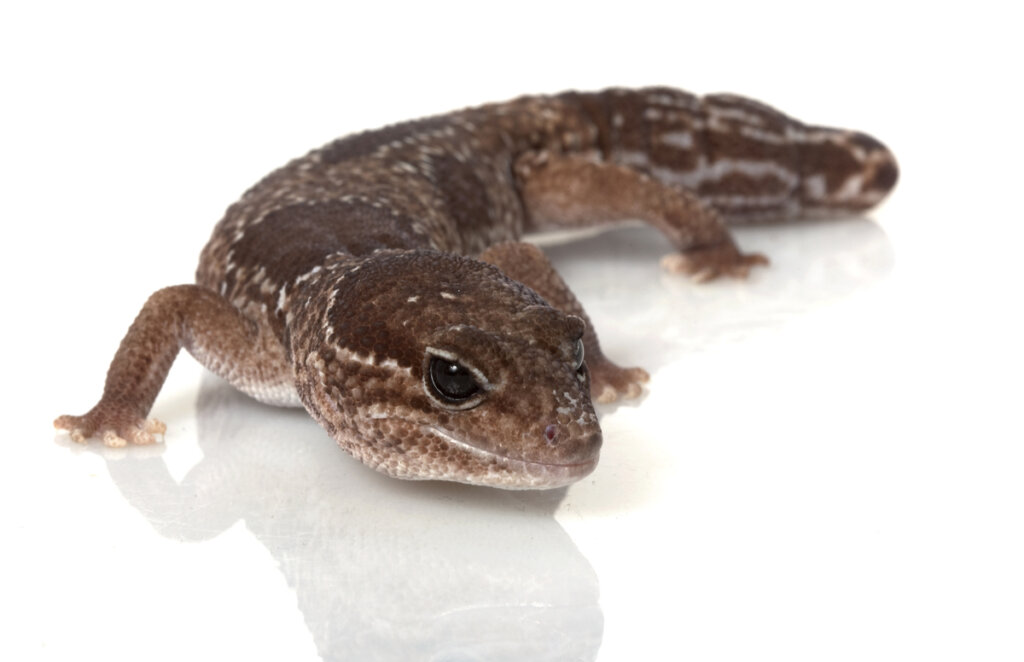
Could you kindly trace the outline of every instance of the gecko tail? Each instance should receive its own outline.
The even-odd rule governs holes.
[[[893,153],[880,141],[867,134],[854,131],[809,127],[795,137],[798,147],[800,169],[799,206],[803,216],[812,217],[864,212],[882,202],[894,188],[899,178],[899,168]]]

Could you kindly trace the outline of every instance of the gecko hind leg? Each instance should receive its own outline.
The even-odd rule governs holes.
[[[165,423],[147,417],[159,391],[179,350],[184,347],[209,369],[225,378],[237,387],[257,397],[270,385],[276,386],[290,383],[291,373],[279,344],[264,330],[218,294],[199,285],[180,285],[159,290],[150,297],[126,334],[110,366],[100,401],[86,414],[79,416],[62,415],[54,421],[55,428],[68,431],[72,440],[81,443],[97,435],[107,446],[116,447],[132,444],[153,444],[166,429]]]
[[[640,367],[623,368],[610,361],[603,353],[591,321],[575,296],[547,258],[537,246],[523,242],[507,242],[492,246],[478,257],[483,261],[495,265],[511,278],[533,289],[551,305],[562,312],[580,317],[586,323],[583,337],[585,362],[590,373],[592,399],[603,403],[616,401],[619,397],[636,398],[643,392],[642,384],[649,380],[649,374]]]
[[[737,247],[720,214],[689,191],[664,184],[632,168],[578,156],[556,155],[541,152],[527,154],[516,162],[520,194],[532,224],[536,227],[577,227],[633,219],[643,220],[661,231],[679,252],[665,256],[661,265],[671,272],[688,274],[699,282],[723,276],[746,278],[752,266],[768,265],[768,259],[760,254],[744,254]]]

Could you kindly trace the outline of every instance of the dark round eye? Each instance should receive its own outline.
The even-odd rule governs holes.
[[[582,338],[577,340],[574,350],[573,361],[575,370],[579,371],[582,368],[584,360],[584,346]]]
[[[480,387],[471,372],[460,364],[435,356],[430,359],[429,366],[429,372],[431,383],[435,391],[446,400],[453,401],[462,401],[468,399],[479,391]]]

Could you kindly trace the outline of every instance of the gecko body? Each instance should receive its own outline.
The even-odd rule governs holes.
[[[586,313],[538,248],[518,240],[526,232],[641,219],[661,230],[677,250],[662,261],[665,268],[701,279],[745,275],[766,258],[740,252],[725,224],[860,212],[878,203],[897,182],[896,160],[882,144],[863,133],[807,126],[757,102],[730,95],[698,97],[675,89],[653,88],[525,97],[347,136],[298,158],[256,184],[228,209],[202,253],[195,284],[160,289],[146,303],[113,360],[100,402],[84,416],[61,416],[54,424],[79,442],[96,435],[109,445],[152,443],[165,426],[146,416],[180,347],[241,390],[266,403],[305,407],[343,448],[378,470],[400,478],[442,479],[510,488],[545,488],[569,484],[594,470],[602,436],[590,397],[603,401],[639,395],[648,373],[618,366],[604,357]]]

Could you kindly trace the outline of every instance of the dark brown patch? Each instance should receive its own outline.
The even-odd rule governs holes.
[[[486,229],[493,225],[494,219],[492,215],[494,207],[488,196],[485,180],[473,165],[460,161],[452,156],[431,156],[430,162],[433,170],[438,191],[442,198],[448,215],[458,229],[458,234],[463,237],[477,237],[487,235]]]
[[[821,142],[802,144],[800,150],[800,168],[801,180],[817,175],[824,175],[826,183],[826,189],[828,193],[834,193],[850,177],[862,171],[863,167],[847,147],[829,140]]]
[[[731,159],[763,161],[769,161],[783,167],[796,170],[797,164],[797,146],[791,143],[773,143],[743,135],[738,132],[707,131],[705,137],[709,158],[720,159],[724,158]]]
[[[426,244],[424,239],[415,235],[410,228],[412,220],[370,204],[358,201],[334,201],[315,204],[300,204],[284,207],[271,212],[259,223],[248,227],[241,238],[233,245],[233,259],[236,264],[255,268],[264,267],[278,282],[290,282],[300,275],[323,263],[328,255],[343,251],[355,256],[366,255],[377,249],[394,248],[408,248]]]
[[[639,91],[610,90],[604,93],[608,99],[607,103],[612,110],[609,125],[609,136],[608,141],[612,150],[634,151],[648,153],[650,146],[650,133],[647,129],[643,115],[649,106]],[[616,115],[622,118],[618,124],[612,120]]]
[[[451,127],[450,117],[438,116],[400,123],[375,130],[367,131],[338,139],[319,150],[321,160],[329,165],[370,155],[384,145],[396,141],[403,141],[408,138],[417,136],[430,131]]]
[[[707,180],[700,183],[697,193],[701,196],[720,196],[724,195],[756,197],[767,196],[785,196],[791,194],[792,188],[789,183],[774,175],[767,175],[754,177],[741,173],[730,173],[716,180]]]
[[[556,97],[561,101],[581,114],[585,120],[595,127],[596,133],[595,139],[596,145],[604,159],[609,159],[613,146],[611,118],[612,107],[606,94],[567,92]]]
[[[877,168],[871,180],[867,183],[866,188],[873,190],[885,192],[891,191],[895,186],[898,180],[899,174],[898,167],[894,161],[889,161]]]

